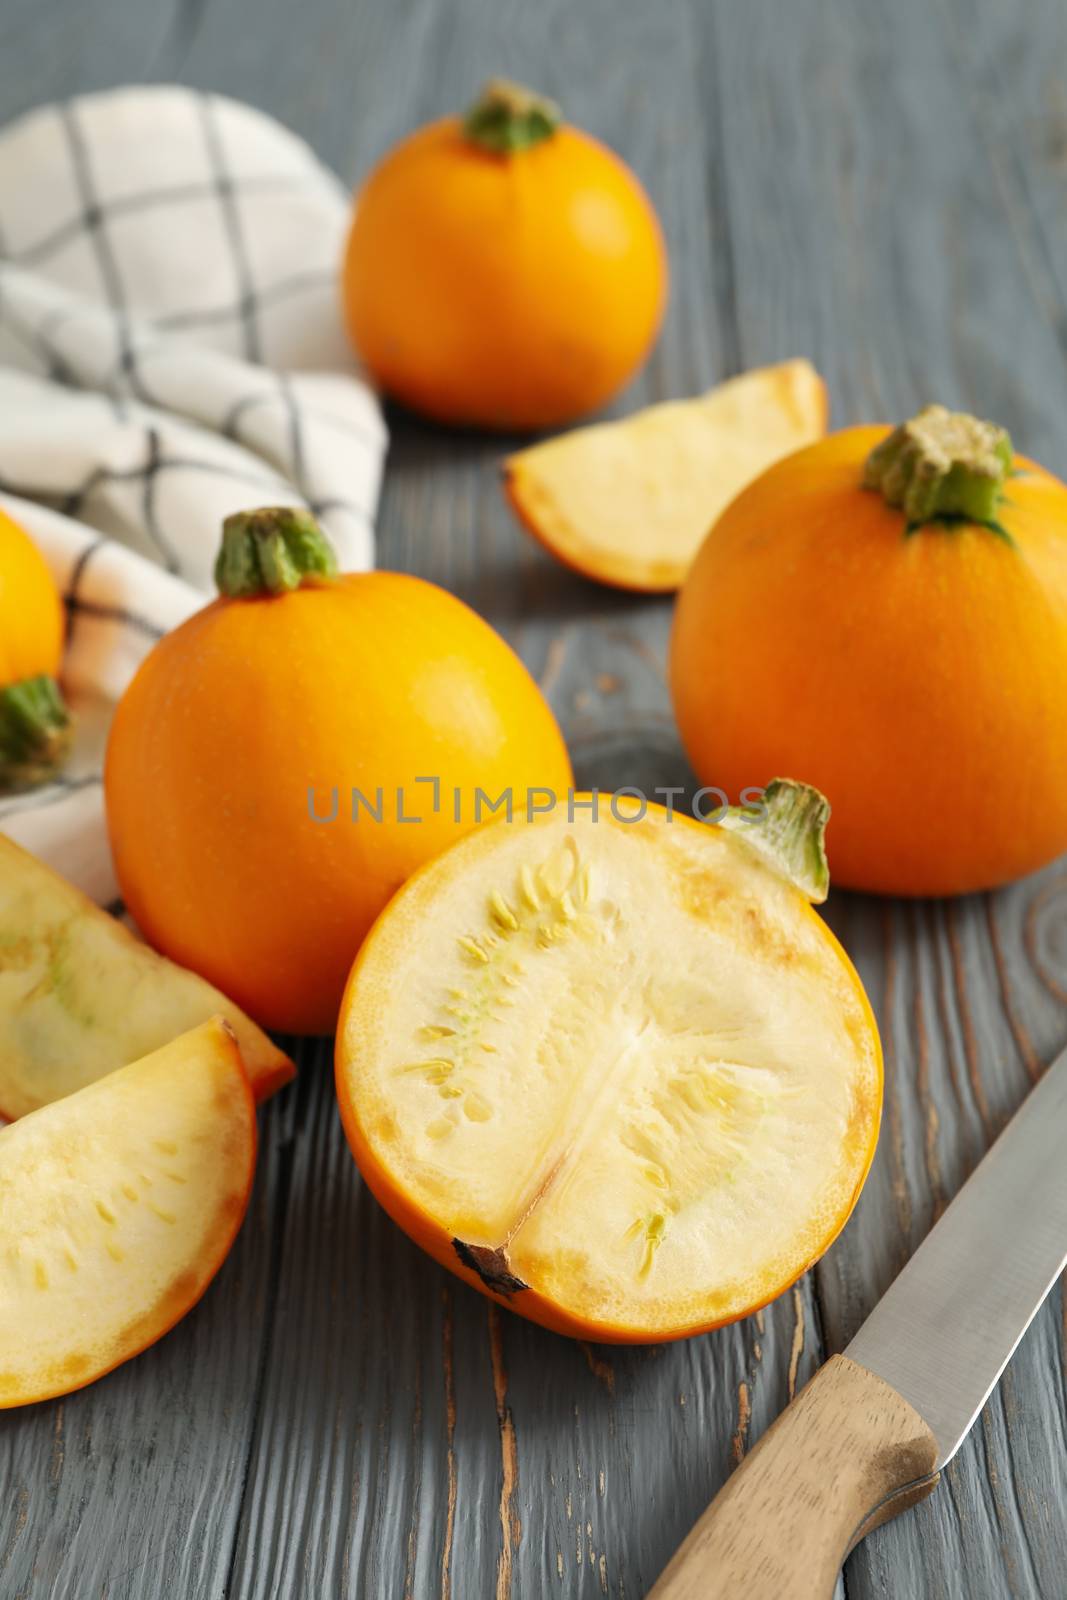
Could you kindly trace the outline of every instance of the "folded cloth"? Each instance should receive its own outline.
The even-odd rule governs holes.
[[[353,361],[340,326],[337,281],[349,202],[346,190],[304,144],[269,117],[237,102],[176,87],[136,87],[83,97],[34,111],[0,133],[0,503],[40,544],[65,597],[70,621],[63,683],[77,718],[75,749],[61,779],[39,790],[0,800],[0,829],[47,859],[104,902],[115,898],[102,806],[101,765],[110,709],[154,641],[205,602],[224,515],[261,504],[306,504],[328,532],[346,571],[373,564],[373,523],[386,438],[378,402]]]

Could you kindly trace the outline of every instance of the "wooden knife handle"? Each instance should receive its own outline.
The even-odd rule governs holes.
[[[840,1567],[850,1550],[867,1532],[928,1495],[936,1485],[937,1440],[920,1416],[895,1390],[866,1369],[839,1354],[825,1364],[750,1452],[694,1527],[650,1593],[650,1600],[830,1600]]]

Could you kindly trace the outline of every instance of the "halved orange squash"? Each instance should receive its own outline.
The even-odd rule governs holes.
[[[651,592],[678,589],[710,527],[735,496],[774,462],[824,435],[828,412],[826,385],[808,361],[798,359],[740,374],[698,398],[655,405],[621,420],[585,427],[522,450],[508,459],[504,468],[506,495],[526,527],[558,558],[590,578],[625,589]]]
[[[657,1341],[701,1331],[740,1317],[778,1295],[824,1251],[848,1218],[872,1159],[880,1116],[882,1071],[877,1028],[857,975],[809,900],[825,893],[821,836],[826,802],[801,786],[779,782],[752,812],[711,827],[632,799],[600,797],[597,821],[587,811],[486,825],[420,870],[385,909],[362,949],[346,990],[337,1042],[337,1088],[345,1130],[366,1182],[395,1220],[439,1261],[496,1299],[558,1331],[601,1340]]]
[[[0,1408],[25,1404],[79,1389],[156,1342],[197,1302],[224,1260],[243,1218],[253,1175],[256,1145],[254,1101],[231,1029],[215,1018],[142,1060],[120,1068],[97,1082],[0,1130]]]

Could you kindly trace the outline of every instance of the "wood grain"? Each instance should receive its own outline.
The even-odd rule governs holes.
[[[827,910],[871,990],[887,1047],[887,1117],[873,1174],[853,1222],[818,1269],[757,1318],[672,1348],[607,1350],[572,1344],[489,1308],[409,1246],[363,1191],[340,1134],[325,1048],[301,1046],[302,1079],[267,1109],[255,1207],[232,1259],[196,1313],[152,1352],[77,1397],[0,1420],[0,1593],[4,1600],[338,1597],[545,1600],[644,1595],[707,1503],[825,1356],[841,1348],[1067,1034],[1067,869],[1063,864],[997,895],[908,907],[833,894]],[[661,210],[674,268],[671,307],[657,352],[616,408],[695,391],[741,366],[803,353],[829,377],[835,422],[895,418],[931,397],[996,416],[1026,452],[1067,470],[1067,90],[1067,15],[1055,0],[903,0],[883,9],[855,0],[540,0],[94,0],[6,0],[0,11],[0,119],[50,96],[131,79],[177,80],[238,95],[275,111],[353,181],[411,124],[460,105],[491,70],[534,81],[633,162]],[[381,562],[444,582],[495,621],[547,686],[586,784],[686,783],[663,675],[671,606],[604,591],[564,571],[517,529],[499,493],[498,462],[512,442],[438,430],[397,413],[381,520]],[[936,1496],[863,1541],[845,1567],[850,1600],[1061,1600],[1067,1568],[1067,1397],[1061,1300],[1046,1305]]]
[[[648,1600],[728,1600],[740,1594],[751,1600],[827,1600],[847,1552],[860,1537],[919,1501],[936,1488],[937,1441],[921,1417],[888,1384],[844,1356],[835,1355],[826,1363],[747,1455],[688,1535],[651,1592]]]

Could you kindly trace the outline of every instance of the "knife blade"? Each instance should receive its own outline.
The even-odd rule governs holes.
[[[1046,1072],[845,1349],[846,1356],[892,1385],[926,1421],[938,1441],[937,1467],[943,1467],[955,1455],[1038,1309],[1067,1263],[1067,1049]]]
[[[957,1451],[1029,1325],[1067,1262],[1067,1053],[1064,1049],[1042,1077],[841,1355],[830,1358],[729,1478],[650,1592],[649,1600],[714,1600],[742,1593],[750,1600],[830,1596],[842,1560],[864,1534],[934,1490],[941,1470]]]

